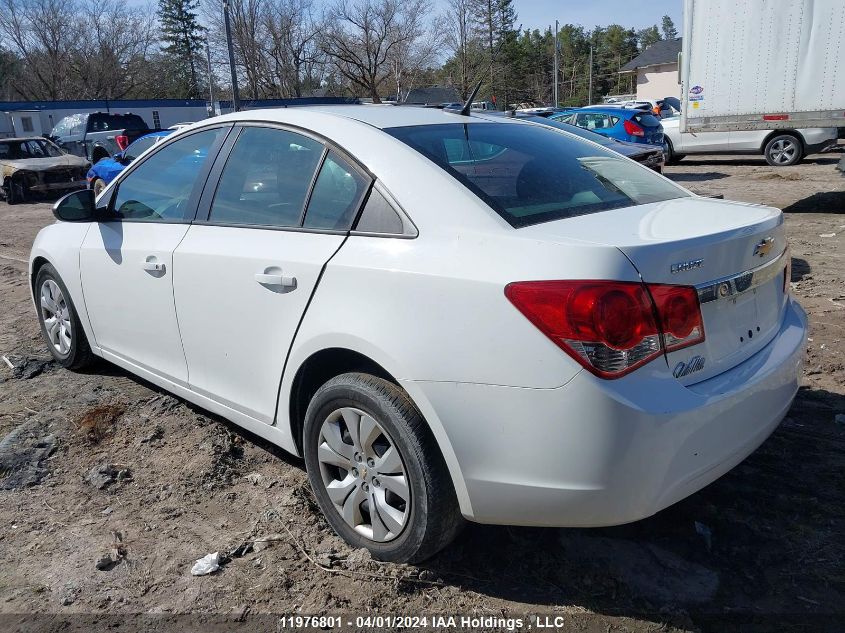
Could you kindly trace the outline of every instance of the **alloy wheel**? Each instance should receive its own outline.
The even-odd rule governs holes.
[[[787,139],[780,139],[773,143],[769,150],[769,154],[773,162],[777,164],[786,164],[791,163],[795,159],[798,152],[798,147],[794,141]]]
[[[334,507],[348,525],[361,535],[375,542],[387,542],[398,537],[407,523],[411,509],[411,486],[397,445],[386,431],[372,416],[357,408],[345,407],[333,411],[323,422],[319,433],[317,454],[322,482]]]
[[[58,353],[64,356],[69,353],[72,343],[72,328],[69,307],[58,284],[53,279],[46,279],[41,287],[40,296],[41,315],[49,341]]]

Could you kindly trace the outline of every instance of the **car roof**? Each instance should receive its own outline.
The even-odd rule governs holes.
[[[490,122],[473,116],[467,116],[445,109],[414,106],[385,105],[347,105],[325,106],[306,106],[290,108],[255,109],[224,115],[216,120],[275,121],[283,123],[287,121],[285,114],[293,111],[308,112],[358,121],[379,129],[420,125]],[[204,120],[202,124],[207,124],[210,120]]]
[[[604,114],[611,114],[621,116],[633,117],[634,115],[641,114],[648,111],[630,108],[594,106],[586,106],[575,110],[576,111],[583,111],[596,112]]]

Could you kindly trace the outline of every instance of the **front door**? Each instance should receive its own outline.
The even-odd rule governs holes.
[[[326,263],[342,245],[370,181],[316,140],[298,133],[271,127],[244,127],[227,160],[205,222],[195,222],[174,252],[176,306],[192,389],[257,420],[272,424],[285,359],[300,322]]]
[[[187,384],[188,376],[173,299],[173,251],[185,236],[194,214],[209,155],[213,155],[229,128],[216,128],[189,135],[166,145],[133,168],[117,183],[106,220],[90,227],[81,249],[80,260],[84,299],[90,318],[97,345],[104,351],[180,384]]]

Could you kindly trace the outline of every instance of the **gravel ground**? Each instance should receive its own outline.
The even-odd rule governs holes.
[[[274,621],[261,614],[471,615],[490,618],[545,613],[565,626],[587,631],[660,631],[840,630],[845,618],[845,427],[834,416],[845,413],[845,181],[834,169],[838,153],[789,168],[772,169],[756,158],[728,157],[689,159],[666,170],[669,177],[697,191],[784,208],[793,255],[792,289],[809,313],[811,330],[805,381],[788,416],[772,437],[740,466],[704,490],[649,519],[626,526],[596,530],[532,529],[469,525],[454,545],[422,566],[375,563],[362,551],[351,551],[332,533],[317,511],[301,461],[222,420],[103,362],[89,373],[68,373],[49,362],[28,296],[25,261],[37,229],[52,221],[49,204],[0,205],[0,350],[18,369],[0,365],[0,511],[0,630],[13,630],[22,614],[43,614],[23,621],[33,630],[67,630],[95,616],[115,626],[135,621],[138,630],[174,630],[165,616],[127,617],[131,614],[193,614],[205,632],[214,624],[275,630]],[[226,561],[219,572],[202,578],[189,575],[194,560],[219,551]]]

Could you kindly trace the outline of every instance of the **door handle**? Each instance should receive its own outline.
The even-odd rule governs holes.
[[[163,272],[167,269],[165,265],[166,264],[152,261],[143,261],[142,266],[143,270],[150,272]]]
[[[284,275],[280,273],[256,273],[254,276],[256,282],[263,285],[272,286],[277,286],[285,288],[296,288],[296,277]]]

